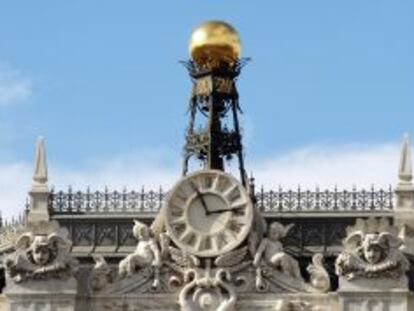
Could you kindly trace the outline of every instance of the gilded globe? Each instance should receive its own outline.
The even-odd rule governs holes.
[[[217,66],[221,63],[225,63],[231,65],[239,58],[241,51],[241,46],[240,39],[236,30],[232,26],[225,22],[221,21],[208,21],[194,29],[191,35],[189,45],[189,54],[193,61],[198,65],[202,67],[213,68]]]

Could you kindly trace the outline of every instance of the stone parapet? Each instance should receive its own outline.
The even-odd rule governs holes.
[[[51,280],[39,282],[34,280],[19,284],[9,281],[4,294],[7,299],[7,311],[75,311],[76,309],[77,281],[73,278],[66,280]]]

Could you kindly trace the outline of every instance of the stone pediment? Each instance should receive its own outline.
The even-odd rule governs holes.
[[[156,241],[147,225],[136,221],[133,230],[138,242],[136,250],[120,262],[118,267],[110,266],[101,255],[95,256],[96,264],[90,274],[90,300],[95,310],[152,310],[213,311],[253,310],[274,310],[278,311],[299,310],[314,311],[312,300],[330,288],[329,276],[323,266],[323,259],[321,255],[316,255],[308,269],[311,282],[307,282],[303,279],[296,259],[284,252],[279,238],[286,234],[292,226],[284,226],[278,222],[270,225],[268,234],[256,243],[251,242],[234,250],[213,258],[201,258],[187,253],[171,244],[166,235],[160,235]]]
[[[149,267],[142,270],[138,273],[127,278],[114,280],[113,283],[108,284],[103,288],[93,293],[94,297],[118,296],[118,297],[139,295],[146,294],[177,294],[183,284],[183,282],[178,274],[176,274],[167,267],[164,267],[160,272],[159,283],[157,287],[154,286],[154,273],[153,268]],[[256,276],[256,269],[249,267],[239,272],[232,278],[232,282],[237,293],[243,294],[250,293],[257,294],[259,298],[261,295],[276,294],[314,293],[319,291],[309,284],[302,281],[289,277],[278,271],[272,270],[268,270],[264,273],[264,277],[260,284],[257,283]]]

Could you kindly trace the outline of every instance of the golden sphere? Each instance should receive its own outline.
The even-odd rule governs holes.
[[[201,67],[214,68],[223,62],[232,65],[239,58],[241,51],[241,46],[240,39],[236,30],[232,26],[225,22],[221,21],[208,21],[194,29],[191,35],[189,45],[189,52],[190,56],[195,63]]]

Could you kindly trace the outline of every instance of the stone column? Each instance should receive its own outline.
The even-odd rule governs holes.
[[[342,277],[340,277],[340,288],[337,293],[339,305],[339,311],[409,311],[413,310],[409,302],[410,295],[407,286],[404,287],[397,283],[391,282],[385,278],[369,279],[361,280],[358,282],[349,282]]]
[[[75,311],[76,309],[77,281],[73,278],[65,280],[46,280],[42,281],[34,280],[28,281],[22,284],[17,284],[7,279],[8,284],[4,293],[7,298],[9,307],[7,311]]]

